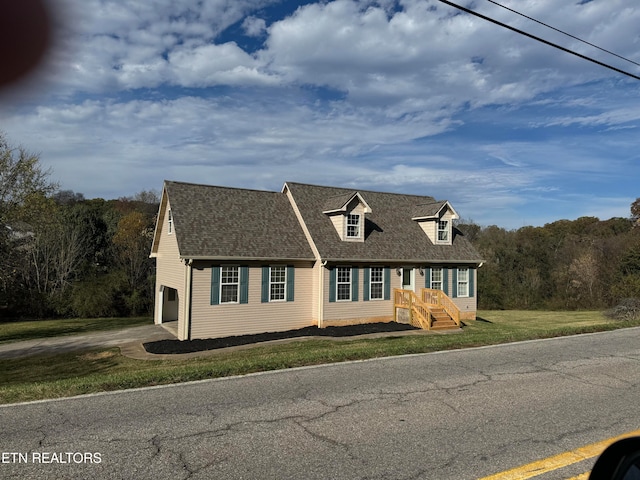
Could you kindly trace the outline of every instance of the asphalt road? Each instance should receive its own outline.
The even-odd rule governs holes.
[[[640,328],[613,332],[466,350],[306,368],[218,380],[62,400],[0,407],[0,478],[233,479],[475,479],[639,428],[640,412]]]

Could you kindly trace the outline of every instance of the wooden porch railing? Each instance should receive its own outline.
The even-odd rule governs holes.
[[[406,309],[409,316],[409,323],[415,327],[430,330],[433,324],[433,317],[428,308],[414,292],[410,290],[394,289],[394,321],[398,320],[397,316],[398,308]]]
[[[432,308],[441,308],[451,317],[458,327],[460,327],[460,312],[458,308],[445,293],[439,290],[427,289],[422,289],[420,297],[410,290],[394,289],[394,321],[397,321],[398,308],[405,309],[409,312],[409,323],[419,328],[430,330],[433,325],[434,319],[432,312]]]
[[[461,327],[460,311],[453,301],[441,290],[422,288],[421,293],[422,301],[429,306],[436,306],[444,309],[447,314],[453,319],[458,327]]]

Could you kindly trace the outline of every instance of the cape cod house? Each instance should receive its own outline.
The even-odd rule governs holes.
[[[387,193],[286,182],[280,193],[166,181],[164,185],[151,254],[156,260],[156,287],[155,324],[177,321],[179,339],[209,338],[287,330],[313,325],[321,327],[392,320],[410,322],[424,328],[457,327],[462,319],[474,319],[476,313],[477,269],[481,262],[479,254],[451,223],[459,216],[449,203],[426,196]]]

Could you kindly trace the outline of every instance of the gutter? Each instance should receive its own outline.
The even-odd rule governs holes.
[[[324,261],[324,265],[328,262],[337,263],[393,263],[420,264],[436,264],[440,265],[445,264],[475,264],[480,265],[484,264],[484,260],[479,259],[469,260],[471,259],[449,260],[427,259],[378,259],[380,258],[373,259],[363,259],[341,258],[329,258]]]
[[[180,255],[180,258],[185,261],[190,261],[190,262],[203,260],[210,261],[267,261],[271,262],[276,261],[307,261],[312,262],[316,260],[316,257],[296,258],[270,257],[249,257],[227,256],[202,256]]]

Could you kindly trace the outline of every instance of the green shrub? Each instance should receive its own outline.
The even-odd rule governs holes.
[[[115,275],[104,275],[106,276],[96,277],[78,283],[74,285],[70,300],[70,305],[73,315],[84,318],[90,318],[120,316],[126,309],[122,303],[120,292],[122,287],[121,279]]]

